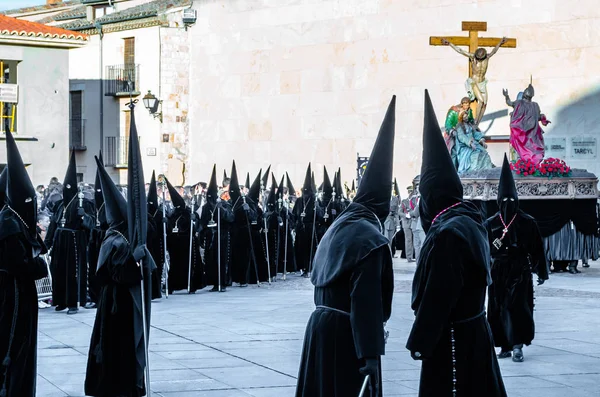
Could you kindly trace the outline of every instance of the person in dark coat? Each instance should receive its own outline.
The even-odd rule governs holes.
[[[106,217],[104,201],[98,172],[97,171],[94,186],[94,204],[96,212],[95,215],[95,226],[91,229],[88,250],[89,297],[89,301],[85,308],[96,308],[99,295],[99,286],[96,279],[96,271],[99,252],[107,230],[109,226]],[[103,165],[102,155],[100,151],[99,160]]]
[[[216,175],[216,166],[214,166],[209,185],[207,189],[206,204],[202,207],[202,211],[200,219],[201,235],[201,240],[204,247],[204,254],[206,285],[213,285],[212,292],[222,291],[226,291],[226,287],[229,283],[231,267],[231,241],[230,226],[234,219],[233,211],[230,204],[219,197]]]
[[[167,186],[173,207],[173,211],[168,215],[167,230],[167,243],[170,258],[168,280],[169,295],[178,290],[188,290],[189,283],[189,293],[195,293],[196,290],[204,288],[206,286],[204,278],[204,267],[196,234],[199,229],[199,221],[197,213],[192,211],[187,207],[184,199],[165,177],[165,181]]]
[[[492,264],[491,269],[492,283],[489,287],[488,310],[488,320],[491,328],[495,346],[502,348],[498,358],[506,358],[512,356],[513,361],[521,363],[524,359],[522,349],[524,345],[530,345],[535,333],[533,313],[534,303],[532,273],[538,274],[538,284],[543,284],[548,278],[548,270],[543,241],[535,219],[519,209],[517,192],[509,162],[505,156],[498,188],[498,200],[499,212],[485,222],[491,249]]]
[[[277,263],[277,273],[281,273],[284,280],[287,273],[292,273],[296,271],[292,231],[294,220],[289,199],[286,195],[286,190],[290,191],[285,187],[284,182],[287,176],[283,176],[277,190],[277,201],[276,212],[279,222],[278,234]]]
[[[147,247],[155,262],[156,268],[152,274],[152,300],[162,298],[162,280],[165,256],[163,218],[162,205],[159,206],[155,172],[153,171],[147,195],[148,222],[147,239]]]
[[[308,277],[311,268],[311,264],[318,244],[317,233],[317,222],[321,220],[322,214],[319,214],[320,207],[315,206],[316,200],[316,193],[313,189],[311,175],[312,177],[311,164],[309,163],[306,173],[301,196],[297,199],[293,209],[293,213],[295,221],[294,229],[296,233],[295,246],[295,259],[298,269],[302,272],[302,276]]]
[[[248,204],[257,214],[255,222],[251,222],[252,248],[254,249],[257,270],[257,272],[252,268],[250,269],[249,276],[249,284],[257,284],[256,275],[258,272],[258,281],[263,282],[269,282],[269,271],[266,253],[267,252],[266,243],[264,236],[264,223],[263,212],[261,208],[258,204],[260,200],[261,188],[261,177],[262,169],[261,169],[250,187],[246,196]]]
[[[36,364],[37,358],[38,299],[35,281],[47,276],[47,264],[38,256],[46,253],[46,248],[36,231],[37,215],[37,208],[36,192],[29,178],[12,134],[6,130],[7,165],[0,179],[0,258],[0,395],[6,397],[35,397],[37,372]]]
[[[271,174],[271,187],[265,201],[265,208],[263,216],[265,221],[264,226],[267,232],[266,235],[265,240],[268,252],[270,277],[273,282],[277,281],[277,269],[280,258],[283,258],[283,252],[281,252],[280,235],[285,235],[279,231],[284,228],[284,222],[279,213],[277,189],[278,185],[276,180],[273,174]]]
[[[425,91],[425,104],[422,163],[420,185],[421,198],[419,204],[420,218],[426,237],[421,250],[413,282],[412,302],[415,318],[406,346],[414,360],[422,360],[419,393],[421,397],[442,396],[502,397],[506,394],[494,349],[490,328],[485,315],[485,296],[487,287],[491,282],[489,262],[489,247],[486,230],[479,211],[475,205],[463,200],[463,188],[448,152],[427,91]]]
[[[253,278],[257,278],[258,267],[256,262],[251,235],[251,224],[257,220],[257,213],[255,209],[251,208],[248,202],[249,200],[246,196],[241,193],[236,166],[234,161],[232,167],[230,182],[228,187],[234,219],[231,229],[231,246],[235,247],[231,253],[231,270],[232,281],[238,283],[240,287],[244,287],[248,285],[251,272],[255,273]]]
[[[137,397],[146,395],[144,382],[143,353],[144,346],[141,308],[143,304],[140,289],[141,272],[132,254],[128,239],[127,206],[125,199],[120,193],[99,161],[96,160],[104,199],[106,216],[109,227],[100,250],[96,272],[97,280],[100,286],[100,297],[90,343],[85,381],[85,395],[97,397]]]
[[[330,227],[317,248],[311,280],[315,287],[314,298],[316,308],[309,320],[306,330],[296,392],[296,397],[345,397],[358,396],[367,375],[370,387],[365,396],[383,396],[380,356],[385,355],[385,334],[384,323],[390,318],[394,285],[391,253],[388,239],[384,236],[383,222],[388,214],[391,193],[389,186],[392,176],[395,123],[395,95],[388,108],[366,170],[355,199]]]
[[[57,206],[49,227],[45,240],[45,244],[51,251],[51,260],[50,269],[52,273],[52,302],[57,312],[68,308],[67,314],[75,314],[78,310],[78,303],[85,306],[87,299],[87,277],[88,273],[87,252],[87,247],[89,240],[89,231],[94,228],[96,222],[91,214],[96,211],[92,202],[78,197],[78,191],[75,156],[75,152],[72,152],[63,185],[63,200]]]

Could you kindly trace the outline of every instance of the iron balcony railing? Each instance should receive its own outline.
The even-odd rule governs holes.
[[[125,97],[130,95],[135,96],[140,95],[139,68],[139,64],[132,64],[130,65],[127,64],[123,65],[111,65],[106,67],[105,91],[105,95],[108,96]]]
[[[85,135],[85,119],[79,118],[70,118],[70,146],[71,150],[82,151],[86,150]]]
[[[126,167],[128,162],[128,137],[105,137],[105,146],[103,155],[104,157],[104,166],[121,167]]]

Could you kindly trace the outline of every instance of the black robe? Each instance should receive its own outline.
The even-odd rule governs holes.
[[[441,215],[429,230],[423,244],[413,283],[412,306],[416,316],[406,347],[422,362],[419,396],[424,397],[453,396],[453,370],[455,370],[457,396],[487,397],[507,396],[494,349],[490,328],[484,313],[485,290],[491,281],[489,273],[489,249],[487,234],[477,209],[471,204],[465,202]],[[452,343],[454,337],[454,354]]]
[[[47,276],[47,266],[41,258],[32,256],[32,244],[26,236],[27,232],[21,222],[10,210],[5,209],[0,214],[0,223],[2,227],[0,233],[0,390],[6,390],[6,397],[36,397],[37,362],[38,297],[35,281]],[[9,359],[8,368],[3,365]],[[39,246],[43,247],[40,240]]]
[[[365,358],[375,358],[385,354],[384,322],[390,318],[394,285],[391,254],[388,241],[374,225],[369,223],[364,207],[356,204],[352,207],[359,210],[353,214],[348,214],[343,227],[336,227],[336,231],[325,237],[315,257],[314,269],[311,278],[315,286],[314,297],[316,308],[309,320],[306,330],[296,392],[296,397],[345,397],[358,396],[365,377],[358,372],[365,364]],[[381,364],[379,364],[379,392],[377,396],[383,395],[381,379]],[[376,396],[368,391],[365,396]]]
[[[90,215],[95,212],[94,204],[87,200],[83,200],[84,216],[78,215],[79,204],[76,197],[68,206],[66,211],[64,211],[64,202],[60,202],[51,220],[45,240],[45,244],[51,251],[51,259],[50,268],[52,275],[52,305],[77,309],[78,302],[83,305],[87,302],[87,246],[90,238],[89,231],[95,227],[94,217]],[[65,220],[64,227],[62,221],[64,212]]]
[[[108,228],[108,224],[106,220],[106,216],[104,204],[102,205],[96,214],[96,224],[90,233],[90,239],[88,249],[89,277],[88,276],[89,297],[91,302],[96,303],[98,302],[100,287],[97,281],[96,273],[99,251],[105,236]]]
[[[267,258],[267,247],[264,232],[264,216],[261,208],[256,205],[254,207],[257,214],[257,218],[255,223],[251,225],[251,232],[256,262],[258,272],[259,282],[269,282],[269,270]],[[254,268],[254,264],[251,264],[249,271],[249,284],[257,284],[256,276],[256,272]]]
[[[160,299],[162,296],[162,281],[164,265],[164,233],[162,208],[158,208],[154,213],[148,213],[147,247],[153,258],[156,264],[156,268],[152,273],[152,299]]]
[[[178,290],[187,290],[189,280],[190,288],[190,292],[194,292],[205,287],[204,270],[200,249],[196,235],[199,225],[197,214],[193,213],[195,227],[191,228],[190,215],[190,211],[187,207],[183,209],[177,209],[168,217],[167,232],[167,248],[169,252],[170,261],[169,266],[168,283],[169,293]],[[192,242],[191,259],[191,279],[190,276],[190,233],[192,233],[191,244]]]
[[[488,320],[491,328],[495,346],[501,347],[506,351],[512,350],[513,346],[521,344],[529,345],[534,338],[535,330],[533,314],[534,303],[532,277],[532,272],[537,274],[539,278],[544,280],[548,279],[547,263],[542,238],[534,218],[519,210],[516,217],[502,241],[502,245],[499,250],[493,245],[493,241],[501,237],[504,227],[500,219],[499,213],[487,220],[485,224],[488,234],[491,249],[492,265],[491,269],[492,283],[489,287],[488,308]]]
[[[130,246],[121,233],[127,234],[127,227],[121,227],[119,233],[113,228],[109,229],[101,249],[97,273],[97,277],[101,290],[97,311],[90,344],[85,382],[85,394],[89,396],[102,397],[136,397],[145,395],[143,356],[143,332],[141,316],[142,303],[140,289],[141,272],[131,254]]]
[[[242,199],[238,202],[233,209],[234,221],[231,226],[231,246],[236,248],[231,251],[231,271],[232,281],[244,285],[249,283],[250,272],[254,272],[254,279],[256,279],[256,274],[258,267],[255,261],[255,253],[253,249],[254,241],[252,240],[251,231],[252,223],[257,221],[257,214],[255,206],[248,204],[248,211],[244,209],[241,203]],[[249,204],[250,200],[246,199]]]
[[[291,273],[296,272],[296,267],[294,249],[294,242],[292,234],[292,231],[295,220],[291,209],[287,209],[282,206],[278,213],[279,217],[282,220],[282,224],[278,226],[277,242],[278,246],[276,251],[277,257],[277,273]]]
[[[207,202],[202,208],[200,223],[201,229],[201,238],[204,248],[205,269],[206,285],[219,286],[219,269],[218,265],[219,257],[219,238],[220,240],[220,284],[222,287],[230,285],[231,257],[231,224],[234,220],[234,215],[230,204],[222,200],[220,212],[214,203]],[[218,234],[220,228],[220,237]]]
[[[293,213],[295,221],[294,227],[296,235],[294,251],[295,255],[295,260],[297,268],[305,273],[310,271],[311,261],[317,248],[318,242],[316,224],[323,216],[319,213],[321,208],[317,206],[316,213],[314,203],[315,201],[314,196],[306,196],[302,195],[296,202],[293,209]]]

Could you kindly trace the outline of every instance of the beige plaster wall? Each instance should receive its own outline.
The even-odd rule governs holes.
[[[429,47],[429,35],[467,35],[460,31],[462,21],[488,21],[486,36],[517,38],[518,48],[500,50],[490,63],[488,73],[490,97],[487,114],[505,111],[503,116],[495,119],[489,134],[508,134],[508,117],[501,90],[507,87],[513,97],[527,85],[531,73],[537,93],[535,99],[553,123],[547,129],[547,136],[591,135],[600,138],[600,114],[598,110],[600,91],[600,9],[594,0],[303,0],[213,0],[195,2],[199,21],[189,30],[191,37],[190,119],[191,163],[188,167],[190,180],[207,180],[213,162],[218,162],[218,170],[229,166],[234,157],[244,175],[272,162],[277,178],[287,169],[296,185],[300,186],[308,160],[317,166],[317,180],[322,176],[321,166],[341,167],[345,181],[355,174],[356,154],[368,156],[391,94],[398,95],[397,128],[394,169],[401,185],[405,187],[420,168],[423,90],[429,88],[441,123],[448,108],[464,96],[464,81],[467,76],[467,60],[446,47]],[[567,158],[572,165],[600,172],[599,159],[578,162]],[[497,162],[507,146],[500,144],[491,149]]]

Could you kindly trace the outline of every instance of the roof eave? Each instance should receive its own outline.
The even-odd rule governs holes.
[[[88,42],[88,40],[80,39],[69,39],[49,38],[25,36],[18,36],[10,35],[12,36],[0,35],[0,44],[41,47],[54,48],[65,48],[67,49],[84,47]]]

